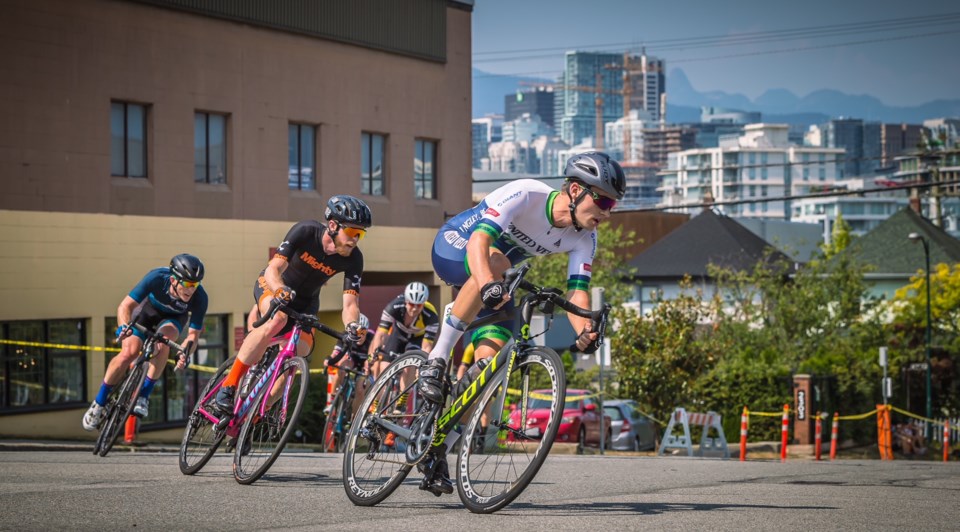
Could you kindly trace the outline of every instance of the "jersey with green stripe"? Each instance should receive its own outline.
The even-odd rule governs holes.
[[[591,276],[591,265],[596,251],[597,237],[596,231],[577,231],[572,227],[559,228],[554,225],[552,210],[554,202],[560,193],[542,182],[528,179],[514,181],[495,190],[485,197],[478,205],[459,214],[445,225],[457,228],[458,235],[445,235],[447,242],[456,245],[452,240],[465,246],[466,242],[474,231],[483,231],[494,239],[494,245],[515,265],[534,256],[562,253],[569,253],[567,289],[588,290]]]

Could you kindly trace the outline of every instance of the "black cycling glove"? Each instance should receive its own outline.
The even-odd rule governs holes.
[[[481,289],[480,293],[482,302],[485,308],[494,309],[503,302],[507,294],[505,284],[501,281],[493,281],[485,284]]]

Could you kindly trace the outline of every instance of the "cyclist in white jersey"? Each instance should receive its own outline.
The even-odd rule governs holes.
[[[574,156],[566,163],[564,175],[567,179],[559,192],[541,182],[529,179],[514,181],[490,193],[481,203],[449,220],[438,233],[433,246],[433,263],[436,273],[447,283],[461,288],[450,314],[445,317],[437,340],[426,364],[420,368],[419,392],[427,399],[439,403],[443,401],[443,379],[449,350],[459,341],[467,325],[477,317],[513,305],[503,283],[503,273],[512,266],[536,255],[568,253],[568,300],[581,308],[590,308],[589,285],[597,240],[596,227],[609,217],[612,209],[625,193],[625,177],[619,164],[604,153],[589,152]],[[473,335],[476,359],[489,358],[499,351],[511,335],[510,321],[479,328]],[[452,486],[446,473],[445,457],[435,456],[439,466],[429,466],[431,479],[427,488],[434,492],[452,493]],[[571,324],[578,333],[576,348],[585,352],[597,337],[588,320],[568,313]]]

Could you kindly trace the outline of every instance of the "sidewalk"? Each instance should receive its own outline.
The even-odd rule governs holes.
[[[16,439],[0,439],[0,452],[25,451],[46,451],[57,452],[72,451],[93,453],[94,441],[68,440],[38,440]],[[179,452],[179,445],[170,443],[136,443],[132,445],[119,442],[112,447],[111,453],[126,452]]]

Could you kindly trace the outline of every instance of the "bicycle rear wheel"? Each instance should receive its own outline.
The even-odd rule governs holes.
[[[113,401],[109,404],[107,413],[96,444],[100,457],[105,457],[112,448],[125,424],[138,396],[146,374],[146,363],[137,363],[129,372],[122,384],[119,391],[114,397]]]
[[[215,453],[225,436],[225,432],[217,432],[213,423],[199,412],[200,407],[212,404],[212,398],[205,404],[201,404],[206,396],[220,384],[227,374],[235,361],[235,357],[231,357],[220,366],[201,391],[197,398],[197,402],[189,416],[180,447],[179,458],[180,471],[186,475],[193,475],[206,465],[206,464]]]
[[[334,396],[331,408],[326,418],[323,430],[322,447],[323,452],[327,453],[342,452],[343,448],[344,435],[342,433],[348,414],[346,410],[347,399],[345,395],[346,386],[341,386]]]
[[[242,425],[234,455],[233,468],[235,479],[242,484],[251,484],[260,478],[273,464],[284,448],[296,425],[308,391],[309,370],[306,360],[300,357],[294,357],[285,361],[278,376],[278,383],[283,379],[272,402],[269,387],[264,386]],[[261,418],[260,409],[266,403],[265,412]]]
[[[417,369],[425,362],[426,352],[414,351],[400,357],[388,366],[369,390],[355,415],[345,442],[343,469],[343,483],[347,495],[356,506],[373,506],[386,499],[402,482],[415,464],[408,462],[402,444],[408,443],[397,438],[393,445],[387,445],[389,432],[376,422],[380,419],[399,425],[408,425],[406,417],[414,421],[424,408],[417,408],[417,404],[426,405],[426,401],[416,400]],[[403,371],[408,372],[409,382],[406,388],[402,389],[396,385]],[[405,414],[411,406],[414,415]]]
[[[458,456],[457,479],[458,492],[464,505],[473,513],[492,513],[509,504],[523,491],[536,475],[548,454],[560,425],[566,393],[564,368],[560,357],[550,348],[532,348],[519,355],[508,379],[507,386],[494,382],[485,390],[468,422]],[[517,392],[517,405],[528,405],[526,420],[521,418],[523,408],[511,413],[507,400]],[[481,425],[483,413],[488,414],[489,424],[485,429]],[[538,403],[534,415],[532,401]]]

